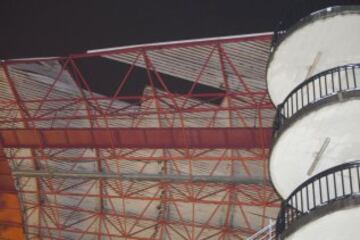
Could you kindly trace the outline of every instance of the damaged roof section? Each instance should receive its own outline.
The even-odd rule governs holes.
[[[266,225],[270,219],[276,216],[278,209],[277,195],[268,183],[267,166],[269,130],[274,116],[274,109],[267,95],[264,77],[271,36],[267,34],[244,37],[237,36],[224,39],[200,40],[98,51],[64,58],[11,61],[1,64],[0,130],[6,141],[13,141],[14,145],[5,147],[4,152],[15,179],[24,232],[27,237],[59,239],[181,239],[244,239]],[[165,142],[163,138],[169,134],[184,143],[180,146],[169,143],[153,147],[149,145],[140,145],[135,135],[124,133],[131,130],[148,132],[140,137],[144,143]],[[224,139],[237,131],[250,134],[242,140],[249,145],[218,145]],[[48,144],[45,137],[59,143],[61,135],[67,142],[66,148]],[[135,145],[129,147],[117,142],[115,137],[124,138]],[[89,145],[89,141],[108,142],[106,146]],[[202,140],[212,143],[211,147],[199,144]],[[27,141],[38,146],[19,145]],[[77,146],[76,141],[84,143]]]

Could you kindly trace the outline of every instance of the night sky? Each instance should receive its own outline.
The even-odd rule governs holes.
[[[141,1],[109,0],[87,1],[79,0],[29,0],[25,1],[1,0],[0,5],[1,32],[0,37],[0,59],[59,55],[65,56],[71,53],[79,53],[90,49],[94,49],[135,44],[221,36],[272,31],[281,15],[294,2],[287,0],[220,0],[216,1],[208,0],[194,0],[190,1],[174,0],[145,0]]]

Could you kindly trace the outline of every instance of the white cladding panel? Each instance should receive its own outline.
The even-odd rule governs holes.
[[[296,30],[284,39],[275,51],[268,68],[267,75],[268,90],[273,103],[276,105],[280,104],[293,89],[307,79],[312,76],[323,71],[342,65],[360,63],[360,54],[360,14],[348,13],[317,20],[307,24]]]

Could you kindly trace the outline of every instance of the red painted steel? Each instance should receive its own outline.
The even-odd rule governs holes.
[[[184,183],[171,183],[138,181],[82,179],[75,181],[67,178],[31,177],[15,176],[16,188],[8,162],[13,168],[49,171],[69,171],[94,166],[93,172],[122,174],[127,172],[184,175],[192,176],[201,174],[234,176],[240,173],[244,176],[261,176],[267,181],[267,163],[268,149],[271,143],[271,126],[274,112],[264,84],[264,72],[271,35],[264,35],[138,46],[48,59],[1,61],[0,74],[0,138],[4,152],[0,164],[0,202],[5,205],[0,211],[0,237],[8,239],[20,239],[24,228],[29,239],[64,239],[70,235],[75,239],[95,238],[155,239],[243,239],[265,225],[270,209],[277,209],[279,205],[276,194],[269,186],[257,185],[196,183],[191,181]],[[111,96],[99,95],[90,85],[79,65],[79,61],[94,58],[104,58],[127,65],[126,69],[122,72]],[[123,94],[127,83],[138,79],[133,74],[136,68],[143,68],[147,87],[142,94],[130,96]],[[170,89],[167,74],[191,82],[188,92],[179,93]],[[197,92],[199,85],[217,88],[217,92]],[[217,99],[219,103],[213,104],[210,99]]]
[[[24,234],[23,230],[21,208],[18,199],[18,195],[14,185],[13,177],[11,175],[11,170],[9,167],[7,160],[2,151],[0,153],[0,239],[24,239]]]
[[[148,149],[157,148],[225,148],[229,149],[233,148],[237,149],[262,148],[266,148],[270,147],[272,129],[268,128],[263,129],[257,128],[188,128],[184,129],[176,128],[125,128],[121,129],[117,128],[111,128],[107,129],[101,128],[81,128],[77,129],[0,129],[0,136],[4,147],[17,148],[39,148],[43,147],[48,148],[109,148],[113,147],[120,148],[146,148]]]

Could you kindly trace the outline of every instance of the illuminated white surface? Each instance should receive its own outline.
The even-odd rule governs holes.
[[[268,91],[273,102],[277,105],[282,102],[289,93],[299,84],[310,77],[316,74],[334,67],[360,62],[360,52],[360,11],[359,14],[351,13],[345,13],[308,23],[295,31],[285,38],[275,51],[272,60],[269,64],[267,75]]]
[[[354,99],[326,106],[310,113],[296,121],[280,135],[271,153],[270,160],[270,172],[273,184],[282,197],[287,198],[293,190],[310,177],[319,173],[329,168],[343,163],[360,159],[360,130],[359,126],[360,118],[360,99]],[[307,173],[315,158],[326,138],[331,140],[322,155],[313,173],[309,176]]]
[[[330,214],[324,216],[303,226],[296,230],[293,234],[286,238],[286,240],[306,240],[310,239],[323,240],[351,240],[358,239],[359,233],[359,228],[358,230],[360,215],[360,207],[353,208],[336,211]]]

